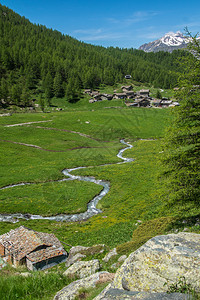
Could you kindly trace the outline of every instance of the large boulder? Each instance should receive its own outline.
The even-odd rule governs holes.
[[[118,289],[113,289],[111,288],[109,289],[95,298],[94,300],[129,300],[127,299],[134,300],[138,299],[149,300],[191,300],[191,297],[188,295],[180,293],[176,293],[168,294],[164,292],[160,293],[142,292],[137,292],[139,291],[133,292],[135,291],[129,291]]]
[[[112,281],[114,277],[114,274],[106,272],[98,272],[86,278],[81,279],[73,282],[61,290],[55,295],[54,300],[72,300],[76,298],[79,294],[81,289],[84,289],[95,288],[98,284]]]
[[[78,276],[76,277],[82,278],[87,277],[93,274],[99,270],[100,268],[100,264],[99,260],[95,259],[96,260],[86,261],[80,261],[76,262],[67,269],[63,274],[66,276],[73,277]]]
[[[200,291],[200,234],[182,232],[182,233],[157,236],[151,239],[129,256],[118,270],[112,284],[112,288],[123,289],[129,291],[159,292],[158,293],[167,291],[170,285],[178,281],[182,275],[185,279],[187,284],[191,284],[196,291]]]

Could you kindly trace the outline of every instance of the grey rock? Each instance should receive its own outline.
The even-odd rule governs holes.
[[[107,288],[107,290],[101,297],[97,296],[94,300],[114,300],[112,299],[119,300],[126,300],[130,299],[134,300],[137,299],[152,300],[150,299],[157,300],[187,300],[191,299],[189,296],[189,295],[178,293],[166,294],[168,293],[155,293],[145,292],[131,291],[127,291],[119,289],[117,289]]]
[[[102,260],[106,262],[108,262],[111,258],[112,257],[117,255],[117,253],[116,248],[115,248],[111,250]]]
[[[118,262],[122,262],[128,257],[125,255],[123,255],[119,257]]]
[[[97,284],[101,283],[103,278],[103,282],[108,282],[112,280],[114,278],[113,277],[110,273],[106,272],[99,272],[90,276],[73,282],[61,290],[55,295],[54,300],[72,300],[76,298],[79,294],[79,291],[82,289],[95,288]]]
[[[66,262],[66,266],[67,268],[76,262],[81,260],[81,259],[86,257],[87,256],[80,253],[75,254],[77,255],[71,256],[71,258],[68,258]]]
[[[200,234],[181,232],[182,233],[157,236],[151,239],[128,257],[122,265],[117,271],[115,278],[111,287],[121,289],[132,291],[166,292],[171,284],[176,283],[181,276],[185,277],[187,284],[191,284],[196,291],[200,291]]]
[[[90,246],[92,247],[76,246],[72,247],[69,252],[69,258],[70,258],[78,253],[80,253],[84,255],[91,255],[95,253],[101,253],[105,250],[106,246],[103,244],[97,244],[99,245]]]
[[[119,265],[118,263],[115,263],[111,265],[111,268],[116,269],[120,266]]]
[[[66,276],[72,277],[77,276],[80,278],[88,277],[96,272],[100,269],[100,264],[99,260],[95,259],[96,260],[86,261],[82,261],[76,262],[67,269],[63,274]]]

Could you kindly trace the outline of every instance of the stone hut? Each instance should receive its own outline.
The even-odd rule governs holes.
[[[153,104],[151,105],[154,105],[156,107],[161,107],[161,100],[159,99],[153,99],[151,103]]]
[[[137,99],[135,99],[135,103],[137,103],[137,106],[140,107],[145,107],[150,106],[150,100],[146,98],[141,99],[139,98]]]
[[[161,106],[164,107],[170,107],[168,106],[172,104],[172,101],[170,100],[166,100],[162,99],[161,102]]]
[[[147,90],[143,89],[139,91],[138,94],[139,95],[147,97],[149,97],[150,90],[148,88]]]
[[[90,89],[85,89],[84,92],[85,94],[89,94],[89,96],[92,92],[92,90]]]
[[[123,92],[130,91],[134,88],[133,87],[132,85],[127,85],[129,86],[122,86],[121,88]]]
[[[27,268],[32,271],[35,270],[42,270],[56,265],[59,263],[64,262],[67,258],[67,253],[62,246],[59,240],[53,234],[38,232],[28,228],[21,226],[13,230],[13,229],[6,233],[0,236],[0,254],[7,263],[11,264],[16,267],[20,265],[26,265]]]
[[[115,93],[113,97],[113,99],[126,99],[127,98],[126,93]]]
[[[126,93],[127,99],[133,99],[136,95],[137,94],[133,91],[127,91]]]

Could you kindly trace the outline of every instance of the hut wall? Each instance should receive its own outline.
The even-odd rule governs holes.
[[[27,268],[30,270],[42,270],[53,267],[54,266],[58,264],[66,261],[67,257],[66,255],[61,255],[59,256],[55,256],[57,257],[50,258],[46,260],[41,261],[36,263],[28,261],[28,258],[27,261]],[[31,265],[32,263],[32,267]]]

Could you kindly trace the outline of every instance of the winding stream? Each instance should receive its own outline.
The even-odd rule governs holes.
[[[85,220],[93,216],[102,212],[101,210],[96,208],[97,204],[109,191],[110,187],[109,182],[102,180],[98,180],[93,177],[89,177],[74,175],[71,174],[72,171],[89,167],[78,167],[71,169],[65,169],[61,172],[68,178],[57,181],[57,182],[69,180],[75,180],[91,182],[103,186],[103,190],[89,202],[87,206],[87,210],[83,213],[71,214],[63,214],[52,216],[47,216],[47,217],[39,215],[33,215],[28,213],[26,214],[19,213],[9,214],[0,214],[0,221],[16,223],[21,219],[31,220],[38,219],[44,220],[61,221],[65,221],[72,222]],[[124,161],[116,163],[120,164],[128,162],[131,162],[135,159],[123,157],[123,152],[128,149],[131,149],[133,146],[123,140],[120,140],[121,143],[127,146],[119,151],[118,155],[116,156]],[[11,185],[1,189],[12,188],[16,186],[20,186],[30,184],[36,184],[34,183],[21,183],[19,184]],[[99,166],[114,165],[112,164],[105,164]]]

